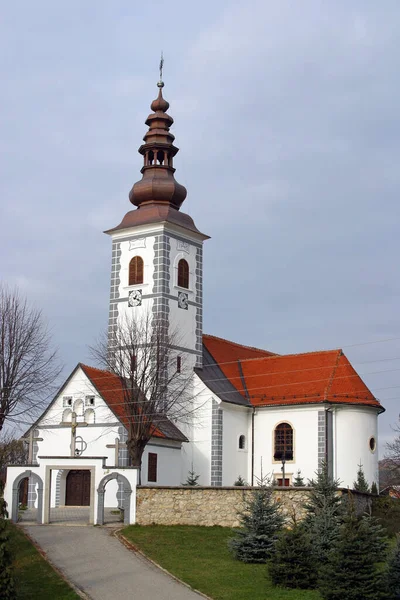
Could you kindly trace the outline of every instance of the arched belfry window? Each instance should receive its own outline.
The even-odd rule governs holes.
[[[143,260],[140,256],[136,256],[131,259],[129,266],[129,285],[142,284],[144,276],[144,264]]]
[[[246,447],[246,442],[245,435],[240,435],[238,445],[239,449],[244,450]]]
[[[274,439],[274,460],[278,461],[283,460],[293,460],[293,429],[289,423],[281,423],[275,428]]]
[[[181,287],[188,289],[189,287],[189,266],[186,260],[185,259],[181,259],[178,263],[178,286]]]

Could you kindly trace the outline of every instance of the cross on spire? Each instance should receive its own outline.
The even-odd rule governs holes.
[[[164,62],[163,53],[161,50],[161,55],[159,67],[160,77],[160,79],[157,85],[160,87],[160,88],[164,86],[164,83],[162,78],[163,76],[163,68]]]

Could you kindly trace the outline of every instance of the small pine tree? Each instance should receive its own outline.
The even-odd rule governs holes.
[[[343,507],[341,498],[338,494],[338,481],[333,479],[329,473],[327,464],[323,462],[320,469],[316,474],[316,479],[309,481],[309,485],[312,487],[308,501],[305,505],[306,513],[304,523],[313,541],[313,553],[316,564],[321,565],[325,563],[329,552],[337,536],[343,513]]]
[[[377,486],[376,482],[372,482],[371,487],[371,494],[375,495],[379,495],[378,487]]]
[[[353,489],[360,492],[369,493],[370,489],[364,473],[362,464],[360,463],[358,466],[357,476],[357,480],[353,483]]]
[[[397,536],[396,546],[393,553],[388,562],[388,567],[386,572],[387,588],[389,595],[390,600],[400,600],[400,536]]]
[[[245,480],[239,475],[234,483],[234,486],[238,486],[240,487],[245,486],[247,485]]]
[[[339,534],[332,547],[331,551],[328,555],[328,562],[322,569],[322,574],[320,586],[320,590],[323,600],[330,600],[375,600],[384,597],[384,589],[381,572],[377,566],[377,561],[381,560],[383,552],[387,545],[384,537],[382,528],[371,517],[356,517],[353,501],[349,502],[347,511],[339,530]]]
[[[199,476],[201,475],[197,475],[194,470],[192,470],[188,472],[188,476],[185,483],[182,485],[187,486],[192,486],[192,487],[200,485],[198,483]]]
[[[263,484],[252,493],[251,498],[245,501],[245,507],[244,511],[240,513],[240,520],[242,529],[236,529],[236,536],[229,541],[229,546],[237,560],[248,563],[265,563],[273,553],[279,532],[282,528],[285,520],[272,496],[273,490],[271,485],[266,485],[264,480]]]
[[[3,483],[0,481],[0,598],[3,600],[14,600],[16,597],[16,593],[12,567],[12,557],[10,547],[8,528],[6,519],[8,518],[7,505],[3,497]]]
[[[312,543],[308,532],[304,526],[295,524],[293,528],[282,533],[277,542],[274,553],[269,564],[269,571],[272,582],[278,586],[289,588],[312,589],[316,587],[317,581],[317,571],[315,562],[312,551]]]
[[[296,476],[293,481],[293,486],[296,487],[301,487],[305,486],[304,480],[302,476],[301,477],[301,472],[300,468],[297,472]]]

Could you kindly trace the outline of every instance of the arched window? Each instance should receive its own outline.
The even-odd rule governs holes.
[[[140,256],[136,256],[131,259],[129,266],[129,285],[142,284],[144,275],[144,265],[143,260]]]
[[[246,445],[246,442],[245,435],[240,435],[239,437],[239,441],[238,445],[239,449],[244,450]]]
[[[291,426],[287,423],[281,423],[275,428],[274,443],[274,460],[293,460],[293,430]]]
[[[71,422],[72,420],[72,411],[71,409],[67,409],[63,411],[62,420],[62,422]]]
[[[189,266],[186,260],[185,259],[181,259],[178,263],[178,286],[181,287],[188,289],[189,287]]]
[[[89,424],[91,424],[95,423],[95,413],[93,409],[89,408],[88,410],[87,408],[84,414],[84,421]]]
[[[79,399],[74,402],[74,409],[73,409],[76,414],[80,416],[83,415],[83,400],[81,399]]]

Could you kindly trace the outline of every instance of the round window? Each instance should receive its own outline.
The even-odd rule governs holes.
[[[371,437],[369,441],[369,445],[371,452],[375,452],[376,448],[376,441],[375,437]]]

